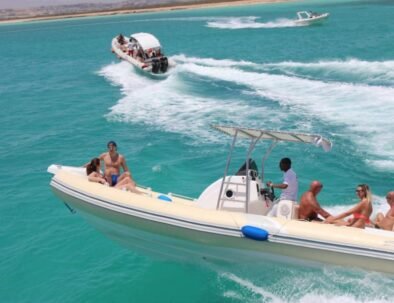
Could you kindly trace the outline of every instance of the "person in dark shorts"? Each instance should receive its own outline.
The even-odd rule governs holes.
[[[324,221],[317,216],[319,215],[325,218],[332,216],[322,208],[317,200],[317,196],[323,188],[323,184],[318,181],[312,181],[309,190],[302,194],[300,201],[299,210],[299,220],[316,221]]]

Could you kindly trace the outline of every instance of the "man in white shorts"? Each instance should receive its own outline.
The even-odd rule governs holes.
[[[283,182],[279,184],[275,184],[270,181],[266,183],[268,187],[277,188],[282,190],[279,200],[288,200],[292,201],[297,202],[298,190],[298,182],[296,174],[291,168],[291,160],[288,158],[282,158],[279,164],[280,169],[284,172],[283,175]],[[269,210],[268,216],[277,216],[278,208],[278,203],[274,204],[270,211]]]

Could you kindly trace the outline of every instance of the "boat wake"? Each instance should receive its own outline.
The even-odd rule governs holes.
[[[394,89],[391,85],[394,81],[394,75],[392,71],[393,61],[370,62],[353,59],[346,61],[324,61],[308,63],[286,62],[260,64],[246,61],[220,60],[209,58],[196,58],[179,55],[171,58],[177,62],[176,72],[163,81],[155,81],[134,73],[127,64],[114,64],[103,68],[100,73],[114,84],[120,86],[124,96],[118,103],[111,108],[108,118],[126,122],[141,123],[167,131],[185,134],[198,141],[216,141],[217,137],[207,127],[210,123],[244,124],[250,127],[277,129],[283,129],[283,121],[287,121],[286,127],[301,131],[320,131],[326,123],[341,129],[341,136],[346,136],[345,140],[351,140],[357,152],[361,153],[368,164],[382,170],[394,170],[394,126],[391,122],[394,111]],[[358,71],[350,71],[349,67],[358,65]]]
[[[196,79],[188,79],[185,75],[185,68],[179,67],[167,78],[161,81],[150,79],[134,72],[126,62],[105,66],[99,73],[115,85],[120,86],[123,96],[111,109],[107,116],[109,120],[131,123],[140,123],[158,129],[190,136],[198,143],[203,142],[220,142],[220,136],[211,131],[207,126],[216,121],[227,121],[233,124],[236,117],[246,120],[257,121],[258,117],[270,113],[271,124],[278,124],[277,119],[284,118],[284,114],[276,114],[274,110],[266,106],[261,106],[250,112],[250,106],[240,101],[236,97],[225,99],[219,97],[215,98],[200,94],[196,90],[194,86]]]
[[[373,85],[394,86],[394,61],[364,61],[356,59],[349,59],[347,60],[320,61],[308,63],[296,62],[285,62],[266,64],[262,65],[265,69],[278,70],[290,75],[301,76],[307,76],[327,80],[351,82]]]
[[[380,196],[374,195],[372,196],[373,208],[373,212],[369,218],[374,219],[379,212],[384,213],[386,213],[389,209],[385,196]],[[332,214],[338,214],[343,213],[343,212],[348,210],[352,205],[347,205],[341,204],[339,205],[333,202],[328,204],[325,200],[325,204],[331,205],[323,208]]]
[[[298,62],[288,61],[273,63],[256,63],[243,60],[239,61],[228,59],[221,59],[221,60],[209,58],[188,57],[184,55],[179,55],[171,57],[179,63],[194,63],[200,65],[206,66],[248,68],[255,71],[263,71],[271,73],[278,73],[305,78],[318,80],[331,81],[366,84],[381,86],[394,86],[394,60],[382,61],[365,61],[352,58],[345,60],[334,60],[330,61],[322,60],[315,62]]]
[[[265,22],[258,22],[259,17],[251,16],[245,17],[234,17],[220,18],[208,21],[207,20],[206,26],[211,28],[226,29],[236,30],[237,29],[245,29],[274,28],[279,28],[292,27],[305,26],[305,24],[297,24],[294,20],[281,18],[273,21]]]
[[[254,298],[253,302],[264,302],[283,303],[287,302],[306,303],[312,302],[339,303],[343,302],[350,303],[370,302],[379,303],[386,303],[390,302],[394,292],[390,287],[392,281],[389,277],[376,273],[366,272],[358,270],[350,271],[331,266],[325,266],[321,269],[311,270],[293,270],[291,267],[286,269],[282,267],[283,274],[281,279],[276,281],[272,279],[272,269],[275,273],[275,268],[269,268],[266,273],[258,277],[246,278],[241,274],[237,275],[229,272],[219,273],[219,284],[225,284],[223,296],[226,298],[242,302],[250,302],[250,297]]]
[[[260,22],[256,21],[261,18],[257,16],[229,17],[212,16],[202,16],[198,17],[185,17],[163,18],[149,18],[142,20],[138,20],[132,21],[128,20],[117,22],[120,23],[143,22],[153,23],[154,22],[206,22],[205,26],[210,28],[229,29],[257,28],[271,28],[292,27],[307,26],[307,24],[297,24],[294,19],[280,18],[267,22]]]

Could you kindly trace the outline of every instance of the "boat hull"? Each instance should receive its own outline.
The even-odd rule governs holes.
[[[133,57],[128,55],[127,53],[120,49],[119,45],[116,38],[115,37],[112,41],[111,45],[111,49],[114,54],[120,59],[125,61],[129,63],[135,68],[139,71],[150,76],[154,78],[164,78],[168,76],[170,71],[175,65],[175,63],[171,60],[168,61],[168,68],[165,73],[160,71],[156,73],[152,71],[152,66],[153,65],[142,62],[137,59]]]
[[[329,15],[328,13],[315,17],[302,19],[299,19],[294,22],[297,24],[304,25],[319,24],[323,22],[327,19],[328,19]]]
[[[235,228],[224,230],[215,226],[193,225],[187,226],[188,222],[182,222],[182,219],[170,217],[131,207],[124,207],[84,193],[75,191],[70,187],[65,186],[60,183],[51,181],[52,189],[56,196],[72,208],[77,210],[94,226],[109,237],[134,251],[175,260],[199,261],[204,260],[233,263],[238,262],[265,263],[270,261],[289,262],[293,264],[307,264],[312,266],[324,263],[354,267],[389,273],[394,273],[393,259],[371,257],[366,255],[356,255],[345,251],[339,252],[333,250],[302,246],[295,243],[289,244],[278,243],[276,238],[272,237],[266,241],[256,241],[243,237],[240,229]]]

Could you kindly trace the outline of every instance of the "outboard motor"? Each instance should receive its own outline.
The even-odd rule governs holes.
[[[152,73],[156,73],[155,74],[159,73],[161,64],[160,65],[160,61],[157,59],[153,59],[152,62]]]
[[[162,73],[165,73],[167,71],[168,67],[168,61],[167,57],[162,57],[160,60],[160,69]]]

